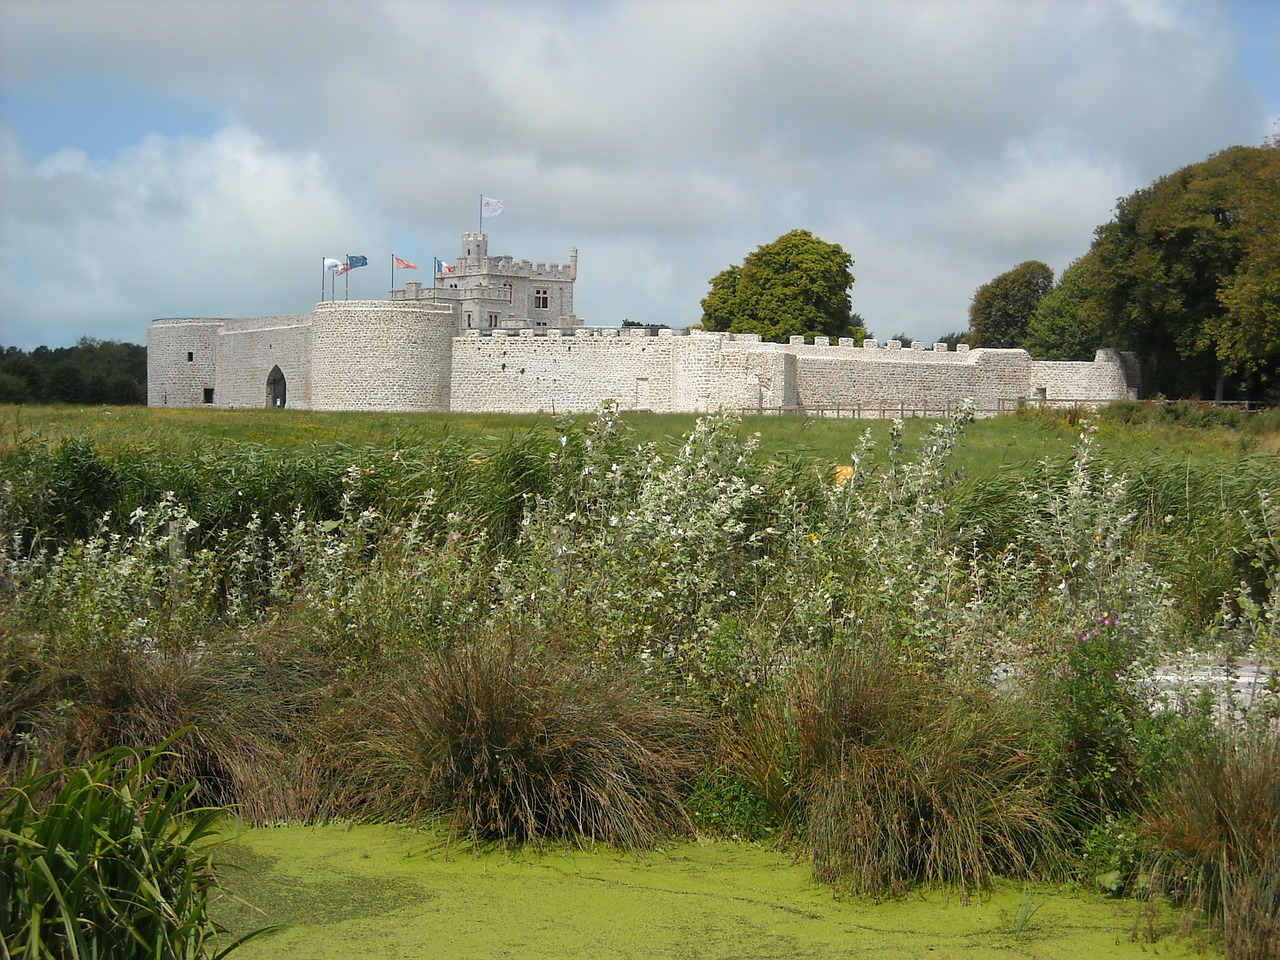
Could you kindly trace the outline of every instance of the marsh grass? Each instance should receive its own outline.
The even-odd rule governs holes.
[[[1032,919],[1052,898],[1047,896],[1039,897],[1029,893],[1024,886],[1017,909],[1014,915],[1014,939],[1020,939],[1028,930]]]
[[[691,826],[681,796],[704,763],[708,733],[705,720],[695,712],[648,698],[626,677],[597,675],[519,643],[483,639],[407,659],[393,677],[380,678],[358,695],[364,710],[353,720],[368,731],[352,749],[355,773],[338,791],[339,808],[364,817],[414,820],[439,816],[449,822],[453,833],[489,841],[592,840],[642,850],[669,836],[688,832]]]
[[[179,750],[167,751],[148,765],[171,779],[191,786],[203,804],[234,807],[252,823],[287,819],[303,815],[308,798],[298,796],[299,784],[293,773],[294,757],[329,681],[320,663],[296,653],[253,649],[243,644],[218,645],[199,651],[165,654],[125,649],[84,651],[64,659],[12,638],[0,650],[0,766],[11,780],[31,761],[43,767],[88,764],[100,751],[166,741],[177,730],[187,730]]]
[[[1023,876],[1060,867],[1067,832],[1052,801],[1048,774],[1038,763],[1024,718],[1010,705],[981,690],[966,690],[929,680],[881,650],[831,654],[797,666],[776,694],[766,699],[744,728],[740,744],[742,765],[811,857],[816,878],[861,894],[895,897],[919,883],[944,882],[966,890],[983,887],[997,876]]]
[[[1191,907],[1190,919],[1202,913],[1222,932],[1228,960],[1259,960],[1280,956],[1280,735],[1264,728],[1235,734],[1220,731],[1182,759],[1161,796],[1141,826],[1160,853],[1155,870],[1156,883]]]

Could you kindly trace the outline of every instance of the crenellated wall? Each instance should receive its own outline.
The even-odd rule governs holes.
[[[1023,403],[1092,406],[1138,395],[1129,361],[1116,351],[1100,351],[1091,363],[1035,362],[1024,350],[956,349],[864,341],[765,343],[758,336],[695,332],[683,335],[643,328],[495,331],[457,335],[452,306],[426,300],[322,302],[309,315],[251,320],[157,320],[148,337],[149,403],[159,405],[273,406],[336,410],[503,412],[587,412],[609,399],[625,410],[677,412],[794,410],[860,416],[888,416],[914,412],[937,415],[970,398],[981,416],[1011,409]]]

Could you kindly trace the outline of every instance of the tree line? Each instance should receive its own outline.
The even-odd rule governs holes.
[[[1040,359],[1088,359],[1101,345],[1133,351],[1142,359],[1148,388],[1173,397],[1275,399],[1280,363],[1280,137],[1260,147],[1232,147],[1156,180],[1153,184],[1119,200],[1114,219],[1097,227],[1089,252],[1068,266],[1055,283],[1052,269],[1040,261],[1026,261],[978,288],[970,307],[970,344],[977,346],[1021,346]]]
[[[0,347],[0,403],[56,403],[125,405],[146,403],[146,347],[140,345],[83,337],[72,347],[53,348],[40,346],[29,352],[13,346]]]
[[[977,347],[1023,348],[1038,360],[1090,360],[1101,346],[1131,351],[1141,358],[1147,392],[1172,397],[1280,401],[1280,138],[1278,134],[1259,147],[1234,146],[1187,166],[1118,201],[1114,219],[1097,227],[1089,250],[1057,276],[1040,260],[1026,260],[978,288],[969,306],[969,329],[941,339]],[[701,329],[760,334],[764,339],[785,342],[792,336],[866,337],[866,322],[851,309],[852,259],[844,249],[798,229],[759,249],[714,277],[702,306]]]

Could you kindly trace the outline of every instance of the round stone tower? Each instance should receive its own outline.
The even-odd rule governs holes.
[[[449,410],[453,336],[457,327],[452,306],[428,301],[405,300],[401,301],[329,301],[316,304],[312,337],[312,408],[320,410],[347,410],[443,412]]]

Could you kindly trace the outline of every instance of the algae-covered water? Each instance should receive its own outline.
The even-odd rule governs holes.
[[[1166,910],[1149,920],[1139,905],[1051,889],[1008,885],[966,903],[956,892],[933,891],[882,904],[840,898],[811,880],[807,866],[776,850],[747,844],[687,842],[639,857],[608,850],[477,851],[464,845],[446,846],[438,834],[386,827],[339,826],[252,829],[228,841],[217,853],[228,888],[263,911],[256,914],[224,897],[214,914],[236,932],[276,922],[287,928],[241,947],[236,958],[451,958],[744,958],[1092,958],[1203,957],[1193,940],[1174,938],[1175,916]],[[1018,917],[1033,910],[1020,932]]]

